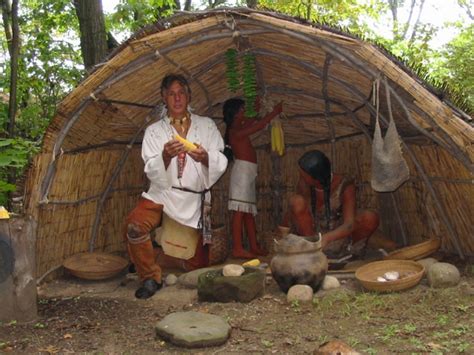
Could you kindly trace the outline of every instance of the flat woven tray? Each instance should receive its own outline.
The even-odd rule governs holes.
[[[393,251],[383,258],[386,260],[418,260],[426,257],[437,251],[441,245],[441,239],[431,239],[424,242],[414,245],[406,247]]]
[[[127,267],[129,263],[127,260],[119,256],[98,252],[94,252],[90,253],[82,253],[73,255],[64,261],[63,265],[65,269],[78,278],[92,280],[99,280],[109,278],[119,273]]]

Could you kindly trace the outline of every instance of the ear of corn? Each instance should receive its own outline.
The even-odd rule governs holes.
[[[271,147],[272,151],[277,153],[280,157],[284,155],[284,135],[280,119],[278,118],[277,118],[272,121],[271,128]]]
[[[258,259],[253,259],[243,263],[242,266],[252,267],[256,267],[260,265],[260,260]]]
[[[175,134],[174,137],[177,140],[185,146],[186,151],[192,151],[196,149],[197,147],[195,144],[182,137],[179,135]]]

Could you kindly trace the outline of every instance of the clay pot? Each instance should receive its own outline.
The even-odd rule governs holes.
[[[328,269],[328,262],[327,258],[321,249],[321,241],[319,237],[311,238],[303,237],[292,234],[288,234],[287,236],[274,243],[275,255],[271,261],[271,267],[272,275],[282,291],[286,293],[291,286],[299,284],[310,286],[316,292],[323,281]]]

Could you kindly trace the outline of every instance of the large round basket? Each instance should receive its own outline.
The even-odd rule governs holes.
[[[65,260],[63,264],[64,268],[69,271],[73,275],[81,279],[96,280],[100,280],[112,277],[124,270],[128,266],[129,262],[125,259],[119,256],[98,252],[93,252],[89,253],[82,253],[74,255]]]
[[[408,260],[384,260],[369,263],[357,269],[355,275],[356,279],[368,290],[380,292],[388,292],[404,290],[414,286],[418,284],[423,276],[424,272],[424,267],[419,262]],[[399,272],[400,278],[397,280],[383,282],[377,281],[377,277],[383,277],[384,273],[394,271]]]
[[[424,242],[396,250],[388,254],[384,259],[389,260],[418,260],[428,256],[437,251],[440,247],[441,243],[441,239],[431,239]]]
[[[212,265],[218,264],[224,262],[228,256],[230,251],[229,243],[229,239],[227,235],[225,225],[219,225],[212,228],[212,242],[209,246],[209,264]]]

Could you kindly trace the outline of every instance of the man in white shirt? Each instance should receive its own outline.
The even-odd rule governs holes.
[[[135,209],[128,215],[126,226],[126,238],[129,254],[143,283],[134,295],[138,298],[143,299],[151,297],[162,286],[161,269],[157,262],[149,233],[161,222],[163,213],[181,225],[197,229],[207,224],[203,219],[203,211],[204,201],[210,201],[209,190],[224,172],[227,166],[227,159],[222,153],[224,145],[221,135],[212,119],[189,113],[188,106],[191,96],[191,91],[186,79],[183,75],[169,74],[163,80],[161,86],[161,94],[167,109],[167,115],[146,129],[142,145],[142,155],[145,165],[144,170],[150,182],[150,189],[143,194]],[[184,261],[188,270],[207,266],[207,256],[203,244],[201,235],[190,259]],[[196,148],[188,151],[184,144],[174,137],[178,135],[196,144]]]

